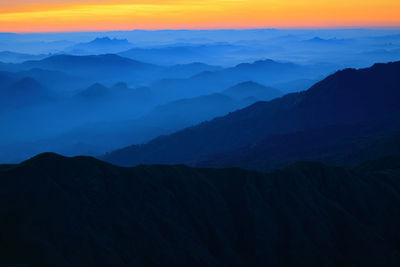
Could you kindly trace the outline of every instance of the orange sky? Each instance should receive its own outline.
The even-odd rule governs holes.
[[[99,0],[0,0],[0,32],[44,32],[67,31],[88,31],[150,29],[198,29],[237,28],[283,28],[382,27],[400,27],[400,0]]]

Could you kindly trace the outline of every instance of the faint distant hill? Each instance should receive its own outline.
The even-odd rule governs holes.
[[[147,106],[150,110],[153,103],[154,95],[148,87],[129,88],[127,84],[121,82],[111,86],[107,87],[99,83],[95,83],[84,89],[77,91],[73,97],[73,101],[72,105],[77,104],[84,108],[85,104],[96,105],[100,105],[98,110],[91,110],[96,113],[98,113],[100,117],[108,112],[113,113],[115,108],[120,109],[118,112],[123,114],[123,110],[129,111],[130,110],[133,112],[138,106]]]
[[[196,74],[203,72],[210,72],[222,70],[222,67],[210,65],[198,62],[193,62],[195,63],[183,64],[179,64],[171,66],[167,68],[165,68],[165,72],[164,73],[165,77],[177,77],[188,78]]]
[[[326,39],[316,36],[316,37],[302,41],[310,45],[320,46],[320,45],[324,46],[337,45],[347,45],[355,42],[355,40],[351,39],[344,39],[332,38]]]
[[[51,97],[51,93],[37,81],[33,79],[28,77],[17,80],[11,78],[7,79],[0,76],[2,83],[0,87],[0,103],[1,105],[0,110],[23,108],[32,105],[37,104],[41,104],[50,101]]]
[[[0,53],[0,61],[6,63],[19,63],[30,60],[39,60],[49,56],[49,55],[42,54],[40,55],[35,55],[20,53],[13,52],[7,51],[3,51],[1,52]]]
[[[160,126],[168,129],[181,128],[186,127],[221,116],[250,105],[258,101],[264,101],[273,99],[282,95],[279,90],[261,85],[253,82],[245,82],[229,88],[218,93],[214,93],[191,98],[185,98],[177,100],[158,106],[148,114],[141,118],[141,120],[146,120],[154,125]]]
[[[75,90],[79,88],[86,87],[92,84],[91,80],[85,77],[78,76],[66,73],[62,71],[49,70],[37,68],[27,68],[27,70],[15,70],[16,66],[20,67],[20,63],[10,68],[6,67],[3,69],[10,69],[15,71],[0,71],[0,83],[3,76],[12,77],[14,81],[20,79],[24,78],[29,77],[39,82],[45,87],[49,89],[54,95],[63,96],[69,96]],[[5,86],[4,82],[1,86]]]
[[[221,91],[227,88],[242,82],[253,81],[257,83],[268,85],[284,82],[293,81],[305,78],[314,78],[320,75],[320,70],[316,71],[313,67],[304,66],[291,63],[284,63],[271,60],[263,60],[252,63],[243,63],[231,68],[227,68],[217,71],[209,71],[203,72],[186,79],[163,79],[153,84],[152,89],[161,97],[168,99],[175,99],[179,96],[180,98],[185,97],[192,97]]]
[[[131,48],[134,46],[126,39],[120,39],[114,38],[112,39],[108,37],[101,38],[97,38],[90,42],[86,43],[80,43],[66,49],[65,52],[69,54],[78,55],[89,55],[117,53]]]
[[[235,87],[233,91],[239,93],[232,97],[224,92],[231,91],[231,87],[223,92],[191,98],[182,99],[159,105],[154,100],[156,98],[151,89],[146,87],[130,88],[124,83],[119,83],[109,87],[97,83],[76,92],[70,101],[63,104],[63,111],[68,110],[68,117],[77,116],[81,119],[88,117],[96,123],[84,123],[64,134],[60,134],[53,138],[1,147],[0,161],[12,162],[12,160],[30,157],[42,151],[52,151],[70,156],[82,153],[90,155],[99,155],[115,149],[135,143],[144,143],[160,135],[169,134],[204,121],[211,120],[216,117],[222,116],[239,109],[243,108],[256,102],[269,99],[275,95],[276,89],[266,87],[250,82]],[[266,90],[265,94],[258,89]]]
[[[150,48],[135,48],[119,53],[119,55],[133,59],[148,62],[155,64],[165,65],[186,64],[194,62],[202,62],[210,64],[223,63],[225,56],[240,50],[244,48],[243,47],[225,43],[211,43],[209,44],[196,45],[194,44],[176,44],[165,46]]]
[[[96,83],[91,86],[84,90],[83,90],[76,95],[76,97],[82,99],[90,101],[94,101],[103,98],[105,98],[110,94],[109,89],[102,85],[98,83]]]
[[[61,71],[71,75],[88,78],[102,82],[116,82],[120,81],[135,82],[139,82],[147,79],[161,72],[163,69],[155,65],[145,63],[137,61],[111,54],[105,54],[107,55],[87,56],[82,56],[60,55],[49,57],[39,61],[28,61],[18,65],[13,68],[28,70],[33,68],[37,68],[49,70]]]
[[[113,54],[105,54],[101,55],[82,56],[64,55],[57,55],[48,57],[41,60],[32,60],[17,64],[12,64],[0,63],[0,70],[11,72],[37,72],[31,75],[39,74],[35,78],[41,77],[44,83],[48,83],[58,88],[66,84],[75,85],[86,85],[97,82],[103,83],[112,84],[122,81],[132,85],[141,85],[150,83],[160,79],[166,78],[177,79],[187,78],[204,71],[214,71],[221,70],[221,67],[198,63],[182,64],[170,66],[160,66],[142,62],[123,57]],[[44,75],[40,75],[39,72],[43,73],[52,71],[57,73]],[[60,76],[70,76],[68,79]]]
[[[173,101],[163,105],[158,106],[151,112],[142,118],[142,120],[146,120],[150,122],[154,125],[160,126],[169,129],[181,129],[198,123],[204,121],[228,114],[228,113],[252,104],[259,99],[250,96],[237,99],[235,99],[227,95],[220,93],[213,94]]]
[[[10,85],[18,80],[18,75],[17,75],[14,73],[10,72],[0,71],[0,88],[4,88],[10,86]]]
[[[184,163],[188,164],[194,163],[208,155],[226,153],[248,146],[255,145],[273,135],[279,135],[324,128],[333,125],[356,125],[364,122],[368,125],[376,125],[375,121],[385,121],[383,125],[377,127],[374,133],[392,131],[397,129],[398,116],[400,109],[398,102],[400,98],[400,62],[384,64],[376,64],[370,68],[356,70],[348,69],[333,74],[304,92],[291,94],[268,102],[260,102],[248,107],[217,119],[191,127],[171,135],[159,137],[144,145],[127,147],[109,154],[102,158],[108,161],[117,164],[130,166],[142,163]],[[323,137],[318,144],[321,148],[325,141]],[[296,151],[297,146],[292,146],[290,151]],[[280,143],[284,147],[284,137]],[[335,142],[341,143],[338,138]],[[363,136],[363,132],[357,136]]]
[[[270,87],[267,87],[257,83],[251,81],[247,81],[236,85],[229,88],[221,92],[224,94],[236,99],[242,99],[250,96],[263,101],[266,101],[282,96],[282,93],[278,90],[274,88]]]

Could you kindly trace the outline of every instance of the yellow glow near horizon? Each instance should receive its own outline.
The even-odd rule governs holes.
[[[355,27],[400,27],[400,1],[396,0],[307,0],[289,0],[285,1],[277,0],[149,0],[123,0],[115,1],[111,0],[95,1],[86,0],[82,1],[76,0],[41,0],[33,2],[28,0],[11,1],[7,0],[0,3],[0,32],[46,32],[69,31],[92,31],[146,29],[207,29],[230,28],[312,28]]]

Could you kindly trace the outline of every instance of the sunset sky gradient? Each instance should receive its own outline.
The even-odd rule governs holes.
[[[147,29],[188,29],[255,28],[343,28],[366,27],[400,27],[400,0],[394,0],[270,0],[109,0],[11,0],[0,0],[0,32],[53,32],[76,31],[97,31]]]

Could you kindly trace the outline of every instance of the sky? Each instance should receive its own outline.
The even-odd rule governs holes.
[[[52,32],[99,31],[145,29],[236,29],[259,28],[372,28],[400,27],[400,0],[394,0],[96,0],[0,0],[0,32]]]

